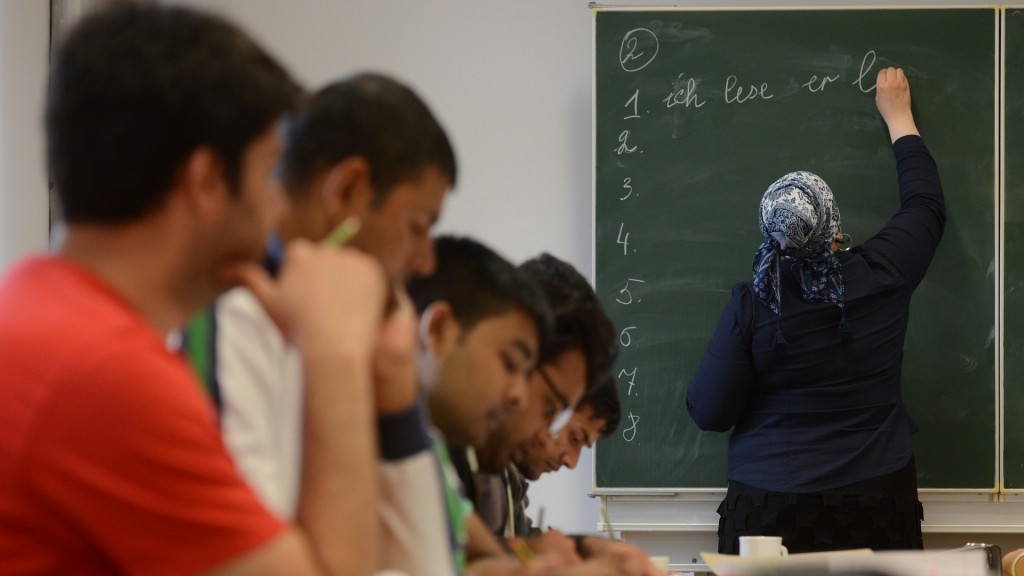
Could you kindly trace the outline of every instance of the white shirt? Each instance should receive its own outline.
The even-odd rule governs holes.
[[[294,519],[297,511],[302,465],[303,380],[300,354],[284,338],[252,294],[244,288],[236,288],[220,298],[216,305],[216,371],[222,402],[222,437],[240,472],[268,508],[284,519]],[[381,460],[381,500],[378,505],[383,531],[379,569],[400,570],[411,576],[453,575],[456,571],[449,538],[447,510],[438,461],[431,448],[403,458]]]

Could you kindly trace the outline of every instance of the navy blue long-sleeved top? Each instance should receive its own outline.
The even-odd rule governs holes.
[[[843,342],[839,332],[840,309],[833,304],[804,302],[799,284],[783,259],[780,285],[782,296],[781,327],[787,344],[774,347],[778,316],[756,298],[750,281],[735,286],[686,396],[689,413],[700,429],[722,431],[735,427],[729,441],[729,478],[766,490],[802,493],[824,491],[892,472],[907,464],[912,455],[911,436],[916,430],[901,398],[901,363],[912,292],[921,282],[941,238],[945,221],[944,198],[936,166],[920,136],[904,136],[893,144],[899,176],[900,209],[878,234],[848,252],[839,252],[851,341]]]

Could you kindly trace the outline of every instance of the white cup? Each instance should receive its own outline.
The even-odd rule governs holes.
[[[667,574],[670,560],[669,556],[650,556],[649,559],[650,561],[661,574]]]
[[[782,545],[782,537],[776,536],[742,536],[739,538],[740,548],[740,556],[759,557],[776,557],[789,555],[786,547]]]

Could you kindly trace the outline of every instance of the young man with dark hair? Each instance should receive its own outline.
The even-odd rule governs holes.
[[[267,265],[272,274],[279,264],[282,245],[299,239],[330,243],[337,230],[350,230],[345,244],[375,258],[383,267],[399,302],[405,301],[403,283],[410,277],[434,272],[434,250],[430,230],[439,216],[444,197],[457,178],[455,156],[447,135],[423,101],[409,87],[384,75],[363,73],[333,82],[314,94],[287,116],[283,126],[283,148],[278,174],[292,202],[267,247]],[[197,331],[196,322],[187,335],[189,352],[221,405],[221,423],[224,440],[238,467],[268,507],[287,519],[298,513],[303,464],[304,377],[300,352],[276,326],[250,290],[241,287],[223,296],[200,320],[213,330]],[[403,570],[412,575],[453,571],[449,542],[443,537],[444,507],[440,495],[440,479],[425,421],[417,405],[414,312],[406,301],[410,327],[374,364],[375,404],[380,445],[381,509],[384,528],[379,567]]]
[[[410,277],[429,275],[433,272],[434,256],[430,230],[439,217],[446,192],[456,184],[457,170],[454,150],[444,129],[421,98],[410,87],[381,74],[363,73],[334,82],[317,92],[306,104],[290,115],[285,124],[280,176],[293,205],[279,229],[283,240],[299,237],[322,239],[346,218],[359,218],[360,228],[349,244],[377,257],[395,285],[403,285]]]
[[[550,312],[540,288],[513,265],[485,246],[468,238],[442,237],[436,240],[437,267],[432,276],[412,279],[407,287],[420,317],[420,336],[421,348],[419,370],[432,422],[444,437],[459,448],[484,442],[510,412],[525,407],[528,379],[536,364],[543,337],[550,323]],[[501,555],[501,549],[472,512],[472,505],[464,499],[457,475],[450,462],[448,449],[443,438],[435,444],[445,475],[444,490],[448,505],[451,536],[457,544],[459,566],[465,567],[467,542],[474,532],[484,537],[487,550]],[[475,566],[474,573],[488,574],[487,566]],[[499,564],[510,559],[498,558]]]
[[[426,388],[431,417],[448,441],[458,446],[470,446],[484,443],[510,412],[524,408],[526,404],[527,380],[535,368],[541,346],[551,321],[550,311],[542,292],[535,282],[489,248],[469,238],[442,237],[437,240],[437,269],[432,276],[410,280],[408,285],[410,295],[420,316],[420,338],[424,349],[421,359],[421,380]]]
[[[371,357],[383,315],[387,286],[378,265],[354,252],[299,242],[290,248],[278,280],[270,280],[257,265],[266,235],[278,218],[284,200],[268,178],[278,156],[276,121],[299,97],[300,89],[277,63],[241,31],[225,21],[186,8],[147,4],[120,4],[87,18],[71,32],[54,56],[46,118],[50,170],[69,230],[56,255],[29,257],[0,279],[0,390],[1,394],[0,475],[0,573],[23,574],[370,574],[377,554],[375,473],[377,438],[372,423]],[[186,364],[165,345],[167,335],[238,280],[250,284],[278,322],[301,346],[308,380],[306,459],[299,513],[293,526],[285,525],[264,508],[237,472],[223,447],[212,414]]]
[[[83,22],[69,37],[53,61],[46,111],[48,167],[59,197],[63,219],[70,224],[85,222],[117,225],[140,219],[157,210],[178,178],[184,161],[200,146],[214,153],[233,196],[239,195],[245,153],[251,143],[266,132],[299,97],[299,89],[282,67],[230,24],[185,9],[127,9],[122,7]],[[173,66],[188,66],[190,70],[178,70]]]

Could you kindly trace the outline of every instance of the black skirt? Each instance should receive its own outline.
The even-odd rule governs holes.
[[[786,493],[763,490],[730,479],[726,496],[719,508],[719,553],[738,554],[740,536],[755,535],[781,536],[790,553],[811,552],[863,548],[876,550],[897,549],[923,549],[921,526],[923,509],[917,494],[916,466],[912,457],[907,465],[894,472],[829,491],[814,493]]]

